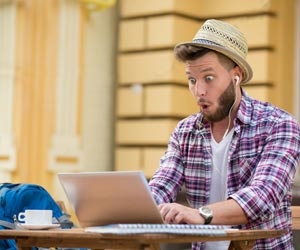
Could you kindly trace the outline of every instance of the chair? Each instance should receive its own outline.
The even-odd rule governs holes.
[[[300,230],[300,206],[291,206],[292,216],[292,229],[295,230]]]
[[[67,211],[64,201],[58,200],[56,202],[60,208],[63,212],[67,213]]]

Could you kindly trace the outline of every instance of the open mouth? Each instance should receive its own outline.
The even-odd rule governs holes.
[[[209,107],[209,105],[204,103],[199,103],[200,109],[203,111],[207,110]]]

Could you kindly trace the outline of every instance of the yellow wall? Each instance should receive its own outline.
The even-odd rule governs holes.
[[[202,24],[208,18],[215,18],[227,21],[239,27],[246,36],[249,47],[248,61],[252,66],[254,73],[253,79],[244,87],[247,92],[254,97],[264,101],[268,101],[288,111],[293,113],[294,67],[294,55],[295,1],[277,0],[262,1],[258,0],[240,2],[239,0],[213,0],[207,1],[191,0],[187,1],[179,0],[154,1],[144,0],[122,0],[120,4],[119,39],[118,54],[118,78],[116,122],[116,162],[115,166],[117,170],[132,169],[144,170],[149,178],[158,166],[159,158],[165,150],[170,134],[178,120],[196,111],[196,105],[191,101],[183,68],[175,59],[173,55],[173,49],[175,44],[185,41],[190,41]],[[155,150],[156,154],[150,154]]]
[[[14,113],[15,111],[14,122],[15,140],[17,152],[16,163],[16,167],[11,179],[20,182],[24,181],[42,184],[49,187],[51,181],[51,176],[47,170],[47,150],[49,143],[51,131],[53,129],[54,109],[53,105],[55,96],[54,91],[56,79],[56,70],[57,32],[57,21],[58,6],[57,1],[40,1],[31,0],[21,2],[17,7],[16,43],[16,73]]]

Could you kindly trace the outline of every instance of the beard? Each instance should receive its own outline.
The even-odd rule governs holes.
[[[230,111],[235,101],[236,96],[233,82],[231,81],[229,85],[224,91],[219,98],[219,104],[216,111],[212,114],[205,114],[203,113],[204,118],[208,120],[210,122],[218,122],[222,120],[228,116]]]

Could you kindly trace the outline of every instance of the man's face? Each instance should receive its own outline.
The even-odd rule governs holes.
[[[186,64],[186,72],[188,79],[190,91],[196,100],[204,117],[211,122],[217,122],[222,120],[228,116],[231,108],[234,103],[236,95],[235,94],[235,89],[231,73],[227,71],[219,61],[217,55],[214,53],[209,53],[193,61],[188,61]]]

